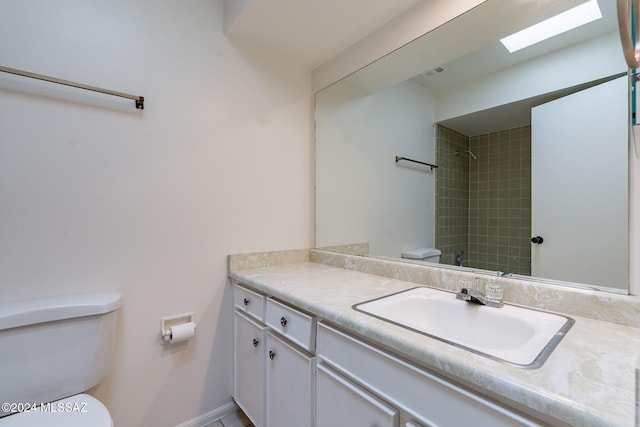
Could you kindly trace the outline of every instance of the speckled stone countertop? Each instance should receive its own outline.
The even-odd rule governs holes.
[[[576,322],[540,369],[522,369],[495,361],[353,310],[351,305],[415,287],[416,283],[389,278],[301,260],[292,263],[254,268],[238,265],[230,267],[229,277],[252,288],[301,308],[411,360],[427,369],[432,370],[555,425],[586,426],[635,426],[636,395],[635,372],[640,344],[640,329],[572,315]]]

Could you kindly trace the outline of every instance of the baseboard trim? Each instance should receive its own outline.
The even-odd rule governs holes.
[[[237,410],[236,404],[232,401],[220,407],[199,416],[175,426],[176,427],[203,427],[221,419]]]

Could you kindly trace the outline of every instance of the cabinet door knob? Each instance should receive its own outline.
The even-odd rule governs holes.
[[[281,316],[280,323],[283,328],[284,327],[287,325],[287,319],[283,316],[282,318]]]
[[[275,353],[274,352],[270,350],[268,354],[269,357],[272,361],[275,357]]]
[[[542,244],[544,240],[541,236],[536,236],[531,239],[532,243],[537,244]]]
[[[243,301],[244,306],[249,306],[247,305],[251,302],[250,301],[248,298],[244,298]]]
[[[258,346],[259,342],[258,340],[254,338],[252,342],[253,346],[256,347]]]

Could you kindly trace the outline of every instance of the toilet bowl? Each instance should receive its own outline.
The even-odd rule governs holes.
[[[401,253],[401,257],[407,259],[423,261],[435,263],[439,263],[441,254],[441,250],[434,248],[420,248],[404,251]]]
[[[121,303],[121,294],[116,292],[76,295],[0,303],[0,376],[2,383],[0,390],[0,402],[6,403],[0,409],[0,427],[26,427],[30,426],[65,427],[113,427],[112,419],[106,407],[97,399],[84,392],[98,385],[109,372],[115,339],[116,311]]]

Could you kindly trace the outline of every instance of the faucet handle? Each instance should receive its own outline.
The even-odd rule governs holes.
[[[469,293],[468,291],[470,291],[468,289],[463,287],[460,290],[456,295],[456,299],[464,301],[470,301],[472,297]]]

